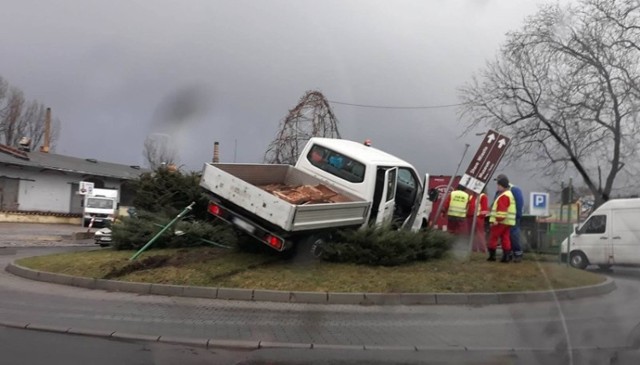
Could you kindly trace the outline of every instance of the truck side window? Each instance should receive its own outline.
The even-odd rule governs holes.
[[[389,178],[387,190],[387,194],[386,201],[390,201],[390,200],[394,199],[395,195],[396,187],[396,176],[397,170],[390,170],[389,174]]]
[[[583,234],[601,234],[605,233],[606,229],[606,215],[595,215],[590,218],[581,228],[579,232]]]

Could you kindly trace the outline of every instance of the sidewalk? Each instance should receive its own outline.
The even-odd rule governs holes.
[[[89,244],[93,244],[93,240],[88,239],[74,240],[74,234],[87,232],[88,229],[77,225],[55,224],[19,223],[0,223],[0,247],[40,247],[63,246],[85,246]],[[94,233],[97,229],[91,229]]]

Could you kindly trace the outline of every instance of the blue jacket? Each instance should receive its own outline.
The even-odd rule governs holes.
[[[522,218],[524,201],[522,190],[518,187],[514,185],[510,184],[510,189],[514,197],[516,205],[516,219],[519,220]]]

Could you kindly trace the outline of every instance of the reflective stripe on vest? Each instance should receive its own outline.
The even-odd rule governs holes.
[[[490,221],[492,223],[497,222],[496,217],[503,217],[506,218],[498,223],[500,223],[505,225],[514,226],[516,222],[516,206],[514,197],[510,190],[507,190],[496,198],[492,206]],[[510,202],[507,212],[498,212],[497,207],[499,199],[505,195],[509,198]]]
[[[467,206],[469,199],[469,195],[463,191],[458,190],[451,192],[448,216],[455,217],[466,218]]]

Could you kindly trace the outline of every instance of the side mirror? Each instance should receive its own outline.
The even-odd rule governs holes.
[[[432,202],[433,202],[438,199],[439,193],[439,192],[437,189],[433,188],[428,191],[428,199]]]
[[[574,227],[574,232],[577,236],[578,235],[580,234],[579,229],[579,225],[575,224]]]

